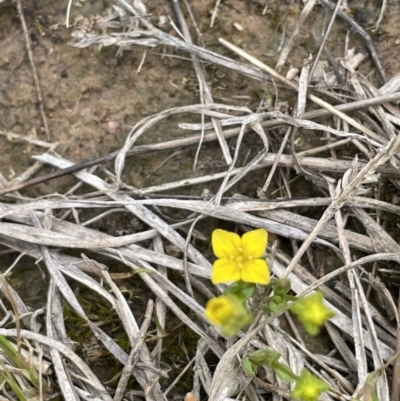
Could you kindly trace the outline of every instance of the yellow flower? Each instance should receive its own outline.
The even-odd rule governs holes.
[[[299,377],[296,382],[295,386],[292,391],[292,397],[299,400],[306,401],[317,401],[318,397],[325,391],[329,390],[330,386],[326,383],[315,376],[305,369],[303,369]]]
[[[245,233],[241,238],[238,234],[220,229],[215,229],[212,234],[212,244],[214,253],[218,258],[214,263],[212,275],[212,282],[216,284],[242,280],[249,283],[268,284],[270,281],[270,275],[266,261],[262,257],[266,251],[268,236],[266,229],[258,229]]]
[[[290,309],[299,319],[303,324],[305,328],[309,334],[314,335],[318,334],[320,328],[326,321],[335,316],[335,313],[326,306],[324,302],[324,295],[320,290],[310,295],[300,299],[293,304]]]
[[[207,302],[205,314],[208,320],[212,323],[218,326],[221,326],[222,333],[227,336],[234,336],[245,326],[249,325],[252,320],[252,315],[236,297],[230,294],[224,295],[212,299]]]

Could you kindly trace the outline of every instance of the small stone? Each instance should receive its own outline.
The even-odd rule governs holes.
[[[117,132],[119,126],[118,122],[114,121],[108,121],[106,125],[106,128],[109,133],[114,134]]]

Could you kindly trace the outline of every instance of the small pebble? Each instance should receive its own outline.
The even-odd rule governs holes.
[[[114,121],[108,121],[106,125],[106,128],[108,132],[112,134],[116,133],[117,130],[119,126],[118,122]]]

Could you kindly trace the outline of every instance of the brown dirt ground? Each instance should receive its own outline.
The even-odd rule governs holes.
[[[144,117],[174,106],[199,103],[196,79],[191,62],[174,56],[169,49],[156,49],[148,52],[140,73],[136,73],[144,50],[126,51],[117,59],[115,48],[97,48],[77,49],[70,45],[72,28],[68,30],[64,26],[67,3],[42,0],[24,2],[24,10],[33,47],[33,56],[38,70],[51,132],[51,140],[60,142],[57,151],[64,156],[77,162],[104,155],[119,148],[123,143],[131,126]],[[191,1],[191,4],[205,44],[211,50],[227,53],[217,42],[218,37],[227,38],[270,65],[274,65],[278,56],[269,57],[277,49],[283,20],[287,25],[287,33],[291,31],[300,11],[298,2],[272,1],[266,14],[262,15],[264,1],[235,1],[223,2],[214,27],[209,29],[210,15],[215,1]],[[24,37],[15,7],[11,6],[0,9],[0,114],[2,130],[45,139],[31,70],[26,54]],[[208,65],[205,69],[215,101],[255,108],[270,90],[268,86],[219,67]],[[191,174],[192,154],[185,153],[169,162],[159,171],[146,178],[159,163],[160,157],[142,157],[139,163],[128,166],[128,183],[141,187],[156,182],[164,182]],[[398,70],[400,56],[398,35],[399,5],[389,0],[388,11],[382,25],[382,33],[376,36],[376,43],[389,79]],[[28,157],[43,150],[10,140],[3,136],[0,140],[0,170],[8,180],[23,172],[33,161]],[[322,24],[324,13],[318,5],[300,32],[287,66],[301,67],[302,61],[316,46],[310,32]],[[85,0],[81,7],[73,6],[71,20],[82,15],[87,18],[97,14],[103,14],[110,5],[109,1],[95,1]],[[162,141],[185,135],[174,123],[146,135],[142,142]],[[336,24],[328,44],[338,57],[343,51],[344,26]],[[161,15],[174,17],[167,1],[146,2],[155,22]],[[370,17],[379,14],[379,3],[356,0],[349,3],[355,15],[359,15],[361,10],[368,10]],[[66,179],[36,187],[32,192],[36,195],[61,190],[70,179]],[[218,150],[205,152],[199,162],[207,168],[209,159],[221,160]],[[353,35],[350,44],[361,50],[364,44]],[[111,133],[108,127],[109,121],[119,123],[116,132]],[[232,26],[237,21],[245,28],[240,33]],[[371,64],[365,62],[364,69],[372,69]]]

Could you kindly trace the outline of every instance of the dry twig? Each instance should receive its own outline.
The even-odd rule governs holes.
[[[16,0],[18,13],[20,19],[24,34],[27,50],[29,60],[32,71],[38,98],[42,121],[47,141],[51,140],[50,130],[45,111],[45,107],[43,94],[41,88],[37,71],[33,58],[31,47],[31,43],[23,11],[22,4],[22,0]]]

